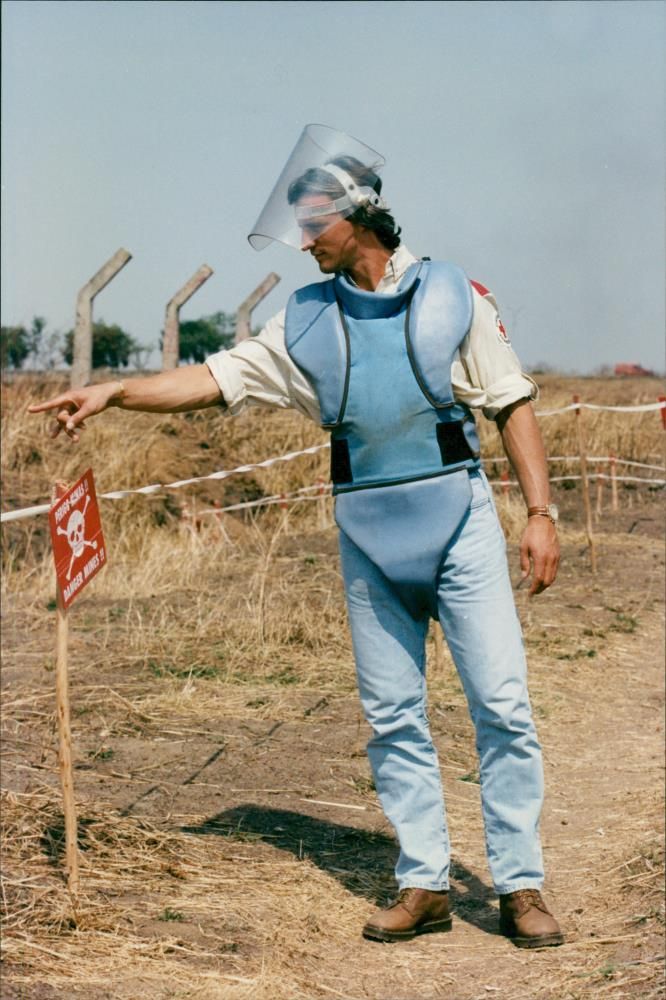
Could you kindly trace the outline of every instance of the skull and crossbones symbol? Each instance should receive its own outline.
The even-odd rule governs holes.
[[[69,582],[71,576],[72,568],[75,560],[81,556],[86,546],[88,546],[95,550],[97,549],[97,541],[87,541],[84,536],[85,528],[85,513],[90,501],[90,495],[87,494],[83,510],[74,509],[68,519],[66,529],[59,527],[57,529],[58,534],[66,536],[72,552],[71,558],[66,578]]]

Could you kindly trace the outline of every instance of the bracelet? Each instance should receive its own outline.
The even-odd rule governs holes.
[[[554,526],[557,524],[559,516],[557,506],[553,503],[542,506],[528,506],[527,511],[527,515],[528,519],[533,516],[543,516],[548,518]]]
[[[119,391],[114,393],[110,399],[110,402],[114,402],[116,405],[120,405],[125,395],[125,387],[122,381],[118,380],[116,383],[119,388]]]

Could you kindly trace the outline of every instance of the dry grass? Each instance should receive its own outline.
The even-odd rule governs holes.
[[[107,997],[113,982],[113,997],[180,996],[274,1000],[276,984],[272,965],[280,966],[281,996],[304,998],[299,954],[290,960],[304,920],[317,930],[311,914],[323,892],[350,927],[359,911],[331,881],[306,862],[290,859],[260,863],[251,860],[245,844],[230,831],[227,837],[199,838],[154,827],[149,821],[124,818],[104,803],[87,803],[80,836],[82,892],[73,905],[64,892],[56,865],[62,854],[62,824],[57,796],[45,792],[26,795],[5,794],[3,802],[5,858],[11,858],[4,877],[5,929],[5,957],[18,972],[11,981],[26,990],[38,977],[67,996],[82,985]],[[261,945],[264,971],[243,975],[247,952]],[[270,881],[271,896],[259,902],[255,891],[265,881]],[[131,968],[129,982],[119,975],[119,970]],[[239,864],[248,869],[239,878]]]
[[[662,806],[656,777],[662,758],[659,727],[660,567],[653,541],[631,525],[655,514],[655,494],[643,488],[622,491],[622,512],[603,528],[599,577],[588,576],[577,489],[562,490],[564,559],[561,585],[536,605],[517,595],[532,666],[532,698],[546,752],[550,795],[545,833],[552,896],[572,941],[564,950],[525,956],[491,933],[497,915],[485,872],[474,745],[462,691],[447,654],[430,679],[431,719],[440,754],[455,843],[456,933],[396,950],[361,943],[357,932],[372,903],[390,890],[393,845],[375,799],[366,759],[329,500],[325,527],[316,502],[204,520],[196,532],[180,520],[182,502],[227,503],[294,490],[327,475],[327,451],[295,462],[182,491],[102,504],[102,518],[111,559],[71,612],[71,673],[82,892],[75,902],[67,898],[62,875],[62,824],[52,705],[52,565],[44,517],[3,526],[4,678],[3,908],[7,998],[200,998],[214,1000],[412,999],[444,996],[464,1000],[487,996],[541,1000],[662,996]],[[295,414],[251,412],[232,421],[215,411],[172,417],[110,413],[90,423],[79,449],[44,438],[42,421],[25,419],[25,406],[44,391],[27,380],[4,389],[2,465],[6,508],[46,501],[54,478],[72,481],[92,464],[99,492],[205,474],[322,442],[325,436]],[[663,434],[658,413],[627,416],[586,414],[590,452],[660,464]],[[661,388],[653,381],[561,380],[548,376],[539,408],[565,405],[577,391],[586,402],[653,402]],[[550,453],[576,454],[574,419],[568,416],[543,419],[542,426]],[[525,516],[517,495],[498,495],[498,507],[510,542],[516,542]],[[484,454],[500,455],[495,430],[481,422]]]
[[[94,468],[98,493],[203,475],[325,442],[326,434],[294,412],[249,411],[234,420],[214,409],[182,415],[129,414],[114,410],[90,422],[78,447],[64,441],[52,442],[44,433],[49,418],[25,417],[28,404],[65,386],[56,376],[43,381],[30,376],[4,388],[1,451],[5,510],[49,501],[51,485],[58,478],[72,483],[89,465]],[[174,579],[170,556],[180,563],[180,573],[198,578],[201,562],[212,555],[202,538],[199,552],[193,544],[186,564],[173,546],[185,503],[193,510],[219,502],[223,505],[292,491],[328,478],[328,451],[218,482],[210,481],[179,491],[104,503],[103,512],[105,534],[123,581],[128,561],[133,564],[131,592],[137,592],[136,566],[159,587],[159,577]],[[589,455],[614,455],[629,460],[661,464],[664,459],[664,435],[658,413],[624,414],[584,411]],[[544,375],[539,410],[570,404],[573,391],[585,401],[628,404],[654,402],[661,389],[657,379],[564,379]],[[3,566],[12,582],[18,569],[32,571],[31,586],[43,594],[50,556],[44,517],[3,526]],[[549,455],[575,456],[578,450],[575,421],[571,414],[544,418],[540,424]],[[266,509],[258,514],[224,518],[222,535],[224,542],[246,541],[243,525],[261,523],[261,532],[253,535],[258,546],[266,524],[271,532],[277,513]],[[480,419],[480,433],[488,474],[494,479],[507,467],[488,460],[503,453],[495,425]],[[522,521],[522,507],[515,493],[508,500],[500,497],[501,517],[511,540]],[[306,532],[319,525],[319,504],[303,502],[292,507],[291,520]],[[553,476],[578,472],[575,462],[551,466]],[[110,593],[118,594],[118,576],[107,572]],[[163,541],[166,535],[170,538],[169,555]]]

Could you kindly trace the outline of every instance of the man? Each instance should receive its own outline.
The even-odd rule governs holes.
[[[331,462],[342,565],[361,701],[372,732],[368,750],[379,798],[400,842],[396,874],[400,891],[396,903],[371,915],[362,932],[370,940],[397,941],[451,928],[448,898],[450,853],[440,775],[426,714],[425,639],[430,616],[440,620],[459,673],[476,729],[488,863],[500,901],[500,930],[518,946],[532,948],[562,944],[563,934],[541,898],[543,869],[538,827],[543,794],[541,755],[530,711],[523,646],[506,564],[505,544],[480,460],[472,406],[495,419],[527,504],[527,519],[519,553],[523,578],[531,577],[530,594],[542,592],[556,577],[559,552],[544,451],[531,404],[537,386],[520,371],[490,293],[452,264],[416,259],[400,242],[400,232],[382,197],[378,173],[383,158],[364,144],[324,126],[307,126],[249,237],[257,249],[276,239],[310,253],[329,280],[301,288],[257,336],[198,365],[146,378],[76,389],[30,409],[33,413],[55,408],[58,427],[76,441],[85,419],[111,405],[156,412],[175,412],[223,403],[234,414],[248,404],[294,407],[331,430]]]

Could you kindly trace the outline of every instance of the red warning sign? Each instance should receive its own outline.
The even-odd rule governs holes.
[[[54,503],[49,512],[49,518],[57,581],[62,597],[64,607],[68,608],[90,580],[102,569],[106,562],[106,554],[99,513],[92,470],[88,469],[68,491]]]

